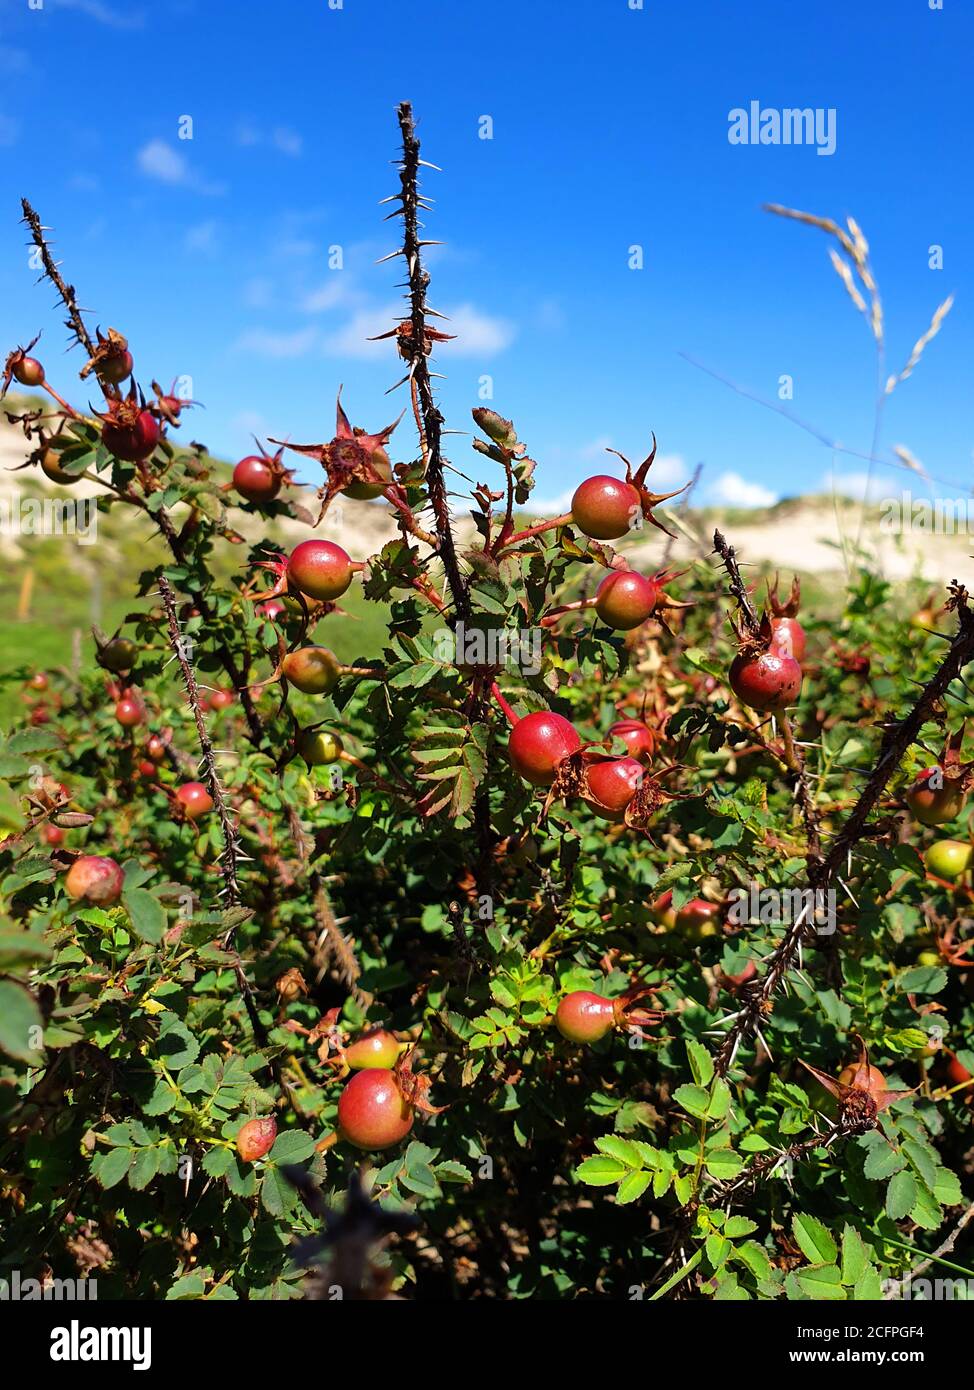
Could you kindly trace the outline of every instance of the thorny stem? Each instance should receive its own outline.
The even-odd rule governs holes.
[[[74,287],[64,281],[50,251],[39,216],[26,199],[22,199],[24,218],[30,228],[33,240],[40,253],[46,275],[55,287],[68,313],[67,325],[74,331],[77,340],[91,356],[95,354],[95,346],[87,330],[77,303]],[[263,729],[247,684],[245,673],[241,673],[230,651],[222,642],[216,649],[244,710],[251,741],[258,748],[263,740]],[[178,535],[165,509],[161,507],[153,518],[166,539],[174,556],[181,565],[187,564],[186,554]],[[98,482],[148,513],[147,505],[129,492],[123,492],[99,477]],[[196,601],[204,620],[211,622],[214,616],[201,595]],[[78,416],[74,410],[47,385],[49,392],[70,415]],[[103,387],[104,393],[118,395],[117,387]]]
[[[224,883],[224,894],[227,906],[236,906],[241,899],[236,875],[238,832],[230,814],[216,767],[214,752],[202,713],[195,673],[187,658],[184,638],[179,625],[174,592],[167,578],[161,575],[159,583],[166,614],[171,645],[180,667],[189,704],[193,714],[203,758],[207,783],[221,826],[224,842],[224,851],[221,857],[221,867]],[[232,941],[232,931],[228,936],[228,941]]]
[[[714,551],[719,554],[729,576],[731,593],[737,603],[745,624],[751,634],[757,635],[760,629],[759,621],[752,605],[745,585],[740,573],[736,558],[736,552],[719,530],[714,530]]]
[[[25,197],[21,201],[25,221],[30,229],[33,241],[40,253],[46,276],[55,287],[68,314],[67,326],[72,329],[78,342],[85,348],[90,358],[95,352],[95,346],[84,323],[77,301],[74,288],[63,280],[44,236],[44,228],[37,213]]]
[[[950,586],[952,606],[958,614],[958,627],[944,661],[922,690],[910,711],[902,720],[886,723],[878,760],[861,795],[823,858],[809,861],[809,884],[814,892],[827,889],[841,865],[864,836],[867,819],[879,801],[886,786],[909,747],[914,743],[922,726],[964,667],[974,658],[974,615],[969,608],[967,591],[955,583]],[[809,927],[800,913],[797,921],[790,924],[782,941],[772,955],[765,975],[742,990],[744,1002],[732,1029],[724,1040],[716,1061],[717,1074],[727,1074],[742,1041],[753,1034],[763,1018],[771,1012],[771,1001],[797,953]]]
[[[435,400],[426,356],[427,332],[427,309],[426,298],[429,276],[423,265],[418,225],[420,143],[416,135],[411,104],[403,101],[398,108],[398,118],[403,140],[403,158],[400,166],[401,194],[401,215],[403,219],[403,254],[406,259],[412,333],[401,342],[409,364],[411,381],[415,386],[422,421],[421,446],[425,438],[427,464],[426,473],[427,486],[435,518],[439,552],[452,596],[455,615],[461,620],[469,618],[470,608],[467,587],[459,568],[451,526],[443,469],[444,463],[441,446],[443,418]]]
[[[784,763],[793,776],[795,797],[798,801],[808,841],[807,857],[809,864],[820,858],[820,831],[814,797],[808,783],[803,755],[794,740],[790,719],[784,711],[778,717],[782,731],[784,746]],[[737,602],[744,623],[751,633],[757,635],[760,626],[739,570],[735,551],[718,529],[714,531],[714,549],[720,556],[729,576],[731,592]]]

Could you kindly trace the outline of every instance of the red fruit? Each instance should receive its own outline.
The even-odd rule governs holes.
[[[314,539],[301,542],[291,554],[287,563],[287,578],[292,586],[312,598],[323,601],[332,601],[345,593],[351,583],[353,572],[351,559],[342,547],[330,541]]]
[[[159,423],[151,412],[145,409],[140,409],[130,401],[112,402],[110,417],[104,421],[101,438],[108,451],[121,460],[134,462],[144,460],[152,453],[159,441],[160,435]]]
[[[768,582],[768,600],[770,609],[771,649],[782,655],[794,657],[796,661],[801,662],[805,653],[806,640],[804,630],[795,619],[800,607],[801,595],[800,582],[797,576],[793,578],[788,598],[782,603],[778,591],[778,574],[773,582]]]
[[[398,1059],[401,1049],[399,1041],[393,1032],[379,1028],[375,1028],[367,1032],[353,1042],[344,1052],[345,1062],[354,1070],[379,1069],[391,1070]]]
[[[158,771],[155,763],[148,759],[139,760],[138,767],[139,775],[145,778],[154,777]]]
[[[156,763],[161,763],[166,757],[166,752],[167,746],[165,740],[157,735],[152,735],[147,742],[146,749],[149,757]]]
[[[573,521],[584,534],[593,539],[614,540],[626,535],[641,514],[639,494],[633,486],[608,475],[597,475],[584,481],[574,493],[571,510]]]
[[[138,656],[138,649],[135,643],[128,639],[117,637],[112,639],[103,646],[99,652],[99,660],[102,666],[115,673],[128,672],[134,666]]]
[[[247,456],[238,462],[234,469],[232,480],[234,488],[248,501],[258,503],[270,501],[278,496],[283,482],[282,470],[273,467],[271,461],[260,456]]]
[[[508,746],[509,756],[516,773],[535,786],[547,786],[553,782],[560,762],[581,747],[581,738],[572,724],[566,719],[552,711],[541,711],[521,717],[512,729]]]
[[[608,626],[618,630],[631,630],[646,621],[655,609],[659,594],[659,588],[655,581],[634,571],[615,570],[611,572],[600,584],[596,595],[595,608],[598,615]]]
[[[65,878],[65,888],[69,896],[75,899],[83,899],[99,905],[111,904],[118,900],[123,888],[124,876],[121,867],[112,858],[97,856],[81,856],[71,866]]]
[[[758,712],[780,712],[795,702],[800,694],[802,679],[801,667],[796,659],[772,649],[755,654],[739,654],[732,663],[729,674],[729,683],[739,698]]]
[[[791,617],[772,617],[771,622],[772,635],[771,642],[771,650],[779,654],[793,657],[799,664],[805,656],[806,638],[804,630],[798,621]]]
[[[586,802],[599,814],[608,819],[618,821],[622,820],[626,809],[633,798],[645,774],[645,766],[638,760],[629,756],[602,760],[590,763],[585,770]]]
[[[615,1027],[616,1013],[614,1002],[589,991],[573,991],[560,1001],[555,1016],[555,1024],[561,1034],[570,1041],[581,1043],[594,1043],[607,1035]]]
[[[277,1123],[274,1117],[252,1118],[242,1126],[236,1137],[236,1146],[239,1157],[245,1162],[252,1162],[265,1156],[273,1146],[277,1135]]]
[[[837,1079],[840,1085],[847,1086],[858,1084],[861,1089],[865,1089],[877,1100],[883,1096],[888,1088],[883,1074],[874,1066],[868,1065],[868,1078],[857,1083],[856,1078],[860,1068],[860,1062],[847,1064],[839,1074]]]
[[[95,370],[97,375],[101,381],[111,384],[119,384],[131,375],[134,363],[131,352],[126,348],[121,348],[104,356],[98,363]]]
[[[43,366],[37,359],[20,353],[10,364],[10,369],[15,379],[21,384],[31,387],[41,386],[45,379],[45,372]]]
[[[952,1052],[946,1055],[945,1070],[948,1082],[952,1086],[962,1085],[972,1080],[972,1075]],[[974,1101],[974,1086],[960,1093],[967,1100]]]
[[[42,725],[50,722],[50,712],[44,705],[38,704],[31,712],[30,721],[32,725]]]
[[[30,689],[41,691],[47,690],[49,683],[46,674],[42,672],[38,672],[33,675],[27,683]]]
[[[210,708],[216,710],[221,710],[230,707],[234,701],[234,696],[229,692],[219,689],[209,693],[209,700]]]
[[[41,837],[44,842],[52,847],[57,846],[63,843],[65,834],[64,829],[50,822],[46,822],[41,829]]]
[[[682,931],[692,940],[698,941],[707,936],[717,935],[722,910],[720,906],[706,900],[698,898],[691,900],[676,912],[675,927]]]
[[[635,719],[623,719],[612,725],[608,732],[610,737],[619,738],[624,742],[631,757],[638,759],[645,763],[649,763],[655,754],[658,742],[657,734],[642,721]]]
[[[334,687],[341,673],[341,666],[334,654],[327,648],[320,646],[312,646],[299,649],[286,655],[281,664],[282,675],[298,689],[305,693],[316,694],[326,693]]]
[[[940,765],[923,770],[906,794],[905,801],[916,819],[922,824],[928,826],[938,825],[954,819],[959,813],[966,801],[961,779],[946,777]]]
[[[199,782],[187,782],[178,787],[175,794],[177,801],[183,809],[186,818],[193,821],[212,810],[214,803],[205,785]]]
[[[115,706],[115,718],[123,727],[130,728],[135,726],[142,722],[145,716],[145,711],[140,699],[129,695],[119,700]]]
[[[341,1136],[357,1147],[368,1150],[384,1149],[399,1142],[410,1132],[413,1122],[413,1109],[404,1097],[395,1074],[388,1069],[364,1069],[356,1072],[347,1083],[338,1101],[338,1126]]]

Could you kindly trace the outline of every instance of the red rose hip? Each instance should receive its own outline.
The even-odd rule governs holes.
[[[552,711],[541,711],[521,717],[512,729],[508,746],[509,757],[516,772],[527,781],[536,786],[547,786],[553,782],[560,762],[581,747],[581,738],[571,722]]]
[[[118,900],[122,892],[124,877],[121,867],[111,858],[99,856],[82,856],[72,864],[65,878],[65,888],[69,896],[76,900],[83,899],[100,906],[112,904]]]
[[[347,1083],[338,1101],[338,1128],[342,1137],[357,1147],[366,1150],[384,1149],[401,1141],[411,1130],[413,1122],[413,1109],[404,1097],[394,1072],[386,1069],[365,1069],[356,1072]]]
[[[608,475],[596,475],[584,481],[574,493],[571,510],[573,521],[584,534],[593,539],[614,540],[626,535],[641,513],[639,493],[632,485]]]
[[[341,546],[326,540],[311,539],[300,543],[291,554],[287,563],[287,577],[292,586],[312,598],[322,601],[330,601],[336,599],[346,592],[351,583],[353,572],[351,559]]]
[[[780,712],[796,701],[801,691],[802,676],[801,667],[795,658],[772,649],[758,654],[739,654],[730,665],[729,682],[736,695],[753,709],[761,713]]]
[[[639,626],[649,618],[655,609],[659,595],[659,588],[654,580],[634,571],[626,570],[614,570],[600,584],[596,594],[595,609],[600,619],[610,627],[617,630],[630,630]]]
[[[236,1140],[236,1146],[239,1157],[245,1162],[252,1162],[265,1156],[273,1146],[277,1135],[277,1123],[273,1117],[253,1118],[244,1124],[238,1133]]]

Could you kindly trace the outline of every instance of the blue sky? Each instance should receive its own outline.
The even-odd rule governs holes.
[[[889,370],[899,370],[938,303],[954,292],[957,302],[917,370],[889,400],[879,450],[903,445],[954,492],[969,489],[974,430],[969,73],[974,15],[960,0],[856,0],[643,0],[490,0],[347,0],[336,10],[325,0],[42,0],[5,0],[0,30],[0,335],[13,344],[41,329],[49,376],[77,397],[50,293],[28,272],[17,199],[26,193],[57,234],[57,249],[94,320],[127,333],[144,383],[187,374],[205,407],[183,428],[227,456],[249,451],[251,431],[313,442],[331,437],[338,383],[354,423],[376,429],[398,414],[403,396],[383,397],[399,374],[394,348],[363,341],[392,322],[399,266],[373,263],[396,242],[377,200],[394,189],[395,104],[413,100],[427,157],[444,168],[426,182],[436,205],[427,233],[448,243],[432,257],[433,304],[451,315],[460,339],[437,354],[447,424],[466,431],[485,376],[493,380],[493,407],[512,417],[540,466],[537,498],[558,501],[587,473],[612,467],[605,444],[640,458],[657,431],[661,483],[675,486],[698,461],[706,463],[700,500],[756,502],[826,487],[831,470],[853,488],[864,462],[832,450],[688,364],[682,352],[772,401],[785,374],[795,382],[791,410],[852,450],[869,453],[877,375],[873,338],[828,261],[826,236],[761,212],[766,200],[859,222],[869,240],[885,309]],[[729,143],[729,112],[755,101],[765,108],[834,108],[836,148]],[[880,468],[878,493],[923,492],[911,473]],[[450,440],[459,467],[484,474],[466,439]],[[644,269],[629,269],[630,246],[643,247]],[[929,246],[943,247],[943,270],[929,268]],[[342,247],[343,269],[328,268],[332,246]],[[480,139],[484,115],[493,121],[493,139]],[[178,138],[187,115],[193,139]],[[411,456],[411,437],[393,457]]]

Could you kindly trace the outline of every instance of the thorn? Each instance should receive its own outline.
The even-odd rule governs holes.
[[[402,249],[398,249],[375,261],[374,264],[378,265],[389,261],[405,254]]]
[[[442,172],[442,169],[438,166],[429,161],[419,158],[417,162],[420,166],[432,169],[438,172]]]

